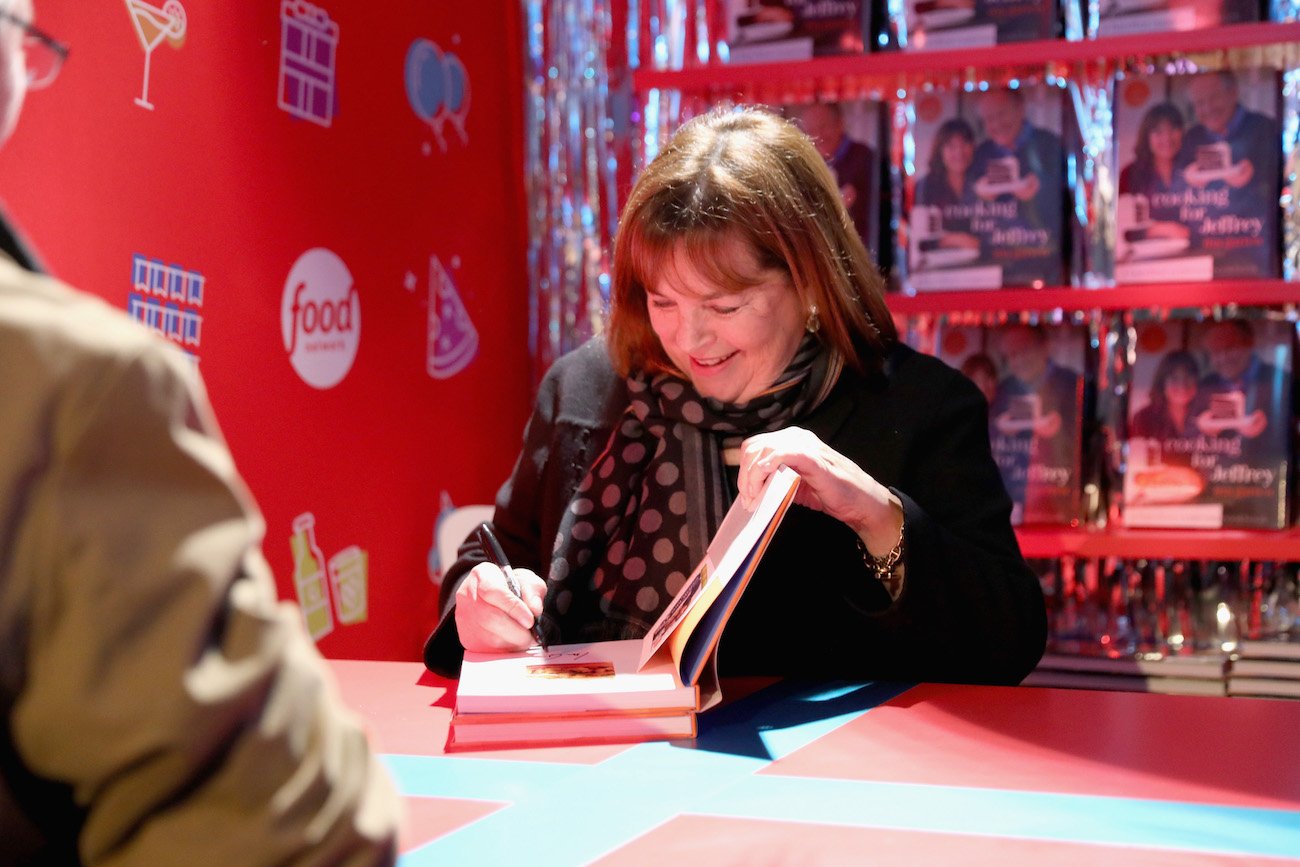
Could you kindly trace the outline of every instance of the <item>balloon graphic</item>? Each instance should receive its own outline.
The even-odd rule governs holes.
[[[442,52],[434,42],[420,37],[410,44],[405,60],[405,83],[407,98],[415,114],[431,128],[441,150],[446,151],[446,144],[443,134],[443,124],[450,121],[464,144],[468,141],[464,126],[464,117],[468,110],[469,92],[469,79],[463,63],[455,54]]]
[[[446,88],[446,102],[448,111],[453,114],[460,111],[466,95],[467,74],[463,64],[455,54],[449,54],[445,56]]]
[[[408,100],[416,114],[424,121],[431,122],[442,107],[444,96],[444,77],[441,53],[435,44],[425,39],[417,39],[411,45],[406,56],[405,78]]]

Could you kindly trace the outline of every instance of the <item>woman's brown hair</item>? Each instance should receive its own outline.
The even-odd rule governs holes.
[[[821,326],[817,336],[840,353],[847,364],[861,371],[875,367],[897,334],[883,297],[883,282],[846,211],[832,173],[808,137],[794,125],[762,108],[717,108],[684,124],[637,180],[622,213],[614,253],[611,304],[607,341],[611,358],[620,374],[673,370],[650,324],[646,303],[647,287],[653,287],[677,251],[720,288],[739,291],[753,284],[755,277],[733,271],[731,258],[719,254],[728,241],[738,236],[756,252],[759,265],[786,271],[803,307],[816,306]]]

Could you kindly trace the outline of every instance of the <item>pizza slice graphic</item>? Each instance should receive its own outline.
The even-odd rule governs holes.
[[[477,354],[479,339],[478,334],[465,308],[454,283],[437,256],[430,256],[429,309],[427,354],[427,373],[435,379],[446,379],[462,371]]]

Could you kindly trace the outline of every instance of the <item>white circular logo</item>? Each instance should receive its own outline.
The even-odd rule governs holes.
[[[348,373],[356,356],[361,322],[359,298],[348,268],[339,256],[326,248],[314,248],[302,254],[292,267],[285,285],[282,300],[282,335],[285,349],[294,368],[306,383],[318,389],[328,389],[339,383]]]

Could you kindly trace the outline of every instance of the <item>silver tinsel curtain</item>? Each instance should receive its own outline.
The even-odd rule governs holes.
[[[632,76],[638,68],[677,69],[704,63],[725,46],[716,43],[724,0],[522,0],[525,35],[525,170],[529,213],[530,345],[535,383],[554,359],[600,330],[609,294],[609,259],[621,201],[635,173],[657,150],[658,142],[682,120],[681,96],[673,91],[632,92]]]

